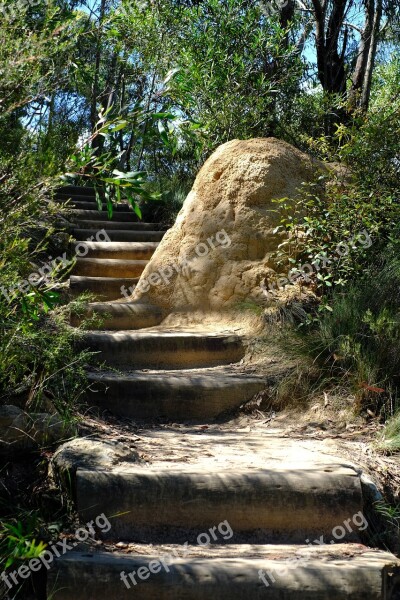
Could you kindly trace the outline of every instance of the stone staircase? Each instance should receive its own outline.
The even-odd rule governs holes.
[[[233,332],[169,329],[162,325],[163,315],[159,309],[121,301],[121,286],[134,286],[164,233],[158,224],[137,222],[133,212],[121,207],[110,222],[96,207],[92,189],[64,188],[57,199],[72,198],[75,240],[85,241],[104,229],[111,241],[90,241],[87,257],[79,258],[70,282],[73,294],[89,291],[99,300],[87,306],[86,316],[102,315],[104,331],[88,331],[84,344],[99,352],[99,360],[107,366],[89,373],[88,403],[141,424],[137,453],[137,427],[122,440],[103,444],[108,462],[98,455],[97,445],[83,457],[71,447],[60,454],[68,455],[70,491],[83,524],[93,524],[106,547],[98,551],[95,543],[74,543],[75,550],[58,557],[47,576],[47,600],[127,600],[134,597],[145,600],[265,599],[276,600],[400,600],[400,569],[396,558],[389,553],[365,546],[368,524],[365,514],[368,485],[357,468],[334,454],[322,442],[284,439],[278,430],[266,426],[244,433],[227,424],[211,423],[248,400],[265,387],[265,378],[246,373],[238,366],[245,353],[245,341]],[[111,527],[101,528],[98,518],[104,515]],[[73,314],[72,323],[77,325],[81,318]],[[155,420],[168,424],[161,427],[154,425]]]

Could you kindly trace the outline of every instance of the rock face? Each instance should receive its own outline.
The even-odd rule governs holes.
[[[55,479],[61,483],[65,490],[70,490],[75,497],[76,491],[76,475],[78,470],[89,471],[98,471],[101,473],[109,471],[114,467],[124,468],[128,465],[141,462],[137,453],[134,449],[116,441],[102,441],[89,438],[78,438],[65,443],[61,446],[54,455],[51,464],[51,471]]]
[[[52,462],[57,471],[68,472],[74,476],[77,469],[92,470],[98,469],[103,471],[111,469],[114,466],[126,463],[139,462],[137,452],[133,449],[114,441],[101,441],[88,438],[77,438],[66,443],[60,447],[54,455]]]
[[[166,235],[145,270],[133,296],[133,300],[159,306],[167,312],[185,310],[221,311],[232,308],[243,300],[259,300],[263,295],[260,285],[274,267],[272,254],[282,240],[282,235],[275,233],[273,229],[280,223],[276,204],[272,200],[297,195],[302,183],[312,181],[322,165],[286,143],[273,138],[245,140],[234,140],[223,145],[209,158],[199,173],[174,226]]]
[[[31,451],[36,449],[40,446],[52,444],[70,435],[71,433],[58,415],[52,415],[45,413],[26,413],[18,407],[10,405],[0,406],[0,457],[14,456],[17,454]]]

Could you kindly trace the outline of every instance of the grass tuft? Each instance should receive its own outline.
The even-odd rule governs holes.
[[[385,454],[392,454],[400,452],[400,412],[398,412],[386,422],[383,430],[379,434],[375,446],[377,450]]]

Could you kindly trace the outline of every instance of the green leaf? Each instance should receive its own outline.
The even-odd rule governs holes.
[[[173,120],[177,119],[177,116],[170,112],[161,112],[159,113],[155,113],[151,114],[151,118],[155,120],[160,119],[166,119]]]
[[[121,122],[118,124],[114,125],[110,125],[108,129],[110,133],[115,133],[121,130],[126,128],[129,124],[129,122],[125,121],[126,122]]]
[[[141,221],[142,219],[142,212],[138,204],[136,202],[133,207],[135,213],[138,217]]]
[[[94,187],[95,191],[96,203],[99,211],[102,211],[103,209],[103,203],[99,192],[97,187],[95,185]]]

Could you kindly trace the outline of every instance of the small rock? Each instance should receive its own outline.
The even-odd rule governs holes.
[[[77,469],[90,470],[107,471],[121,463],[135,463],[140,461],[138,453],[125,445],[114,441],[101,441],[90,438],[78,438],[64,444],[58,449],[53,458],[51,465],[53,473],[60,478],[61,482],[66,488],[74,483]]]

